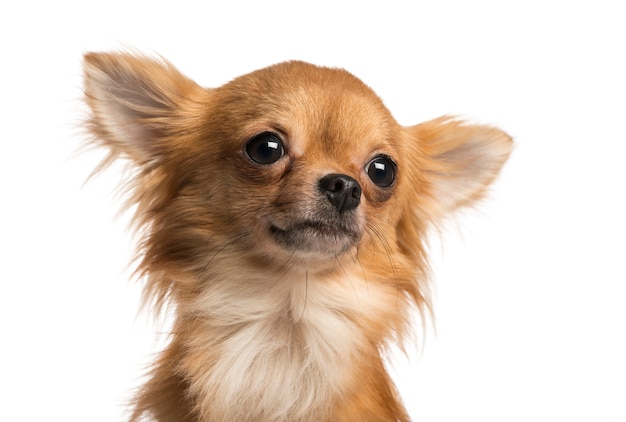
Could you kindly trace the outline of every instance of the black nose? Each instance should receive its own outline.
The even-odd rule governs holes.
[[[328,174],[319,180],[318,185],[320,190],[328,199],[333,206],[341,213],[354,209],[359,205],[362,190],[358,182],[351,177],[343,174]]]

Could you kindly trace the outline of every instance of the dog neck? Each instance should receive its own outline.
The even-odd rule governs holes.
[[[184,329],[187,352],[181,364],[180,370],[192,377],[190,385],[191,393],[197,397],[201,414],[212,415],[210,420],[328,420],[338,397],[347,396],[358,381],[358,366],[363,364],[365,357],[380,356],[374,333],[366,330],[374,315],[378,322],[398,300],[395,290],[363,279],[348,277],[320,277],[293,271],[276,280],[258,279],[214,281],[185,313],[190,321]]]

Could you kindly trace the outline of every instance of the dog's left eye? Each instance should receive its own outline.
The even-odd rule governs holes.
[[[246,152],[250,159],[259,164],[272,164],[278,161],[284,154],[284,147],[280,138],[276,135],[270,132],[264,132],[257,135],[248,141],[246,145]]]
[[[378,187],[385,188],[389,187],[394,183],[396,175],[396,165],[391,158],[383,155],[375,157],[372,161],[370,161],[365,169],[370,178]]]

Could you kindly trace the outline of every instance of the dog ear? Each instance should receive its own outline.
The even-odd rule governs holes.
[[[437,218],[460,207],[472,205],[484,195],[486,189],[497,176],[512,151],[512,140],[510,136],[498,129],[489,126],[468,124],[450,117],[444,116],[406,129],[412,138],[412,142],[418,151],[422,162],[422,177],[426,184],[425,190],[431,199],[431,217]]]
[[[124,53],[89,53],[84,56],[84,89],[87,103],[92,111],[89,123],[89,129],[97,141],[107,146],[111,151],[112,157],[124,155],[139,163],[145,163],[158,159],[166,145],[166,138],[176,130],[177,119],[180,115],[183,102],[193,96],[193,91],[205,91],[192,81],[184,76],[168,62]]]

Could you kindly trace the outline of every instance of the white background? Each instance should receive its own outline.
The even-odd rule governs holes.
[[[0,10],[0,421],[121,421],[125,402],[158,345],[154,333],[161,330],[141,314],[137,317],[139,290],[125,268],[132,250],[125,217],[113,220],[118,207],[112,191],[119,177],[114,168],[83,188],[82,184],[99,159],[100,154],[73,155],[82,138],[78,126],[85,113],[81,98],[80,60],[82,52],[130,47],[161,54],[201,85],[217,86],[242,73],[290,58],[346,68],[374,88],[402,124],[410,125],[450,112],[502,127],[516,139],[515,151],[487,201],[477,211],[461,215],[432,242],[437,335],[430,325],[422,349],[409,363],[399,358],[395,377],[415,421],[626,421],[626,230],[625,217],[626,13],[619,1],[486,1],[378,2],[308,2],[185,2],[54,2],[4,2]]]

